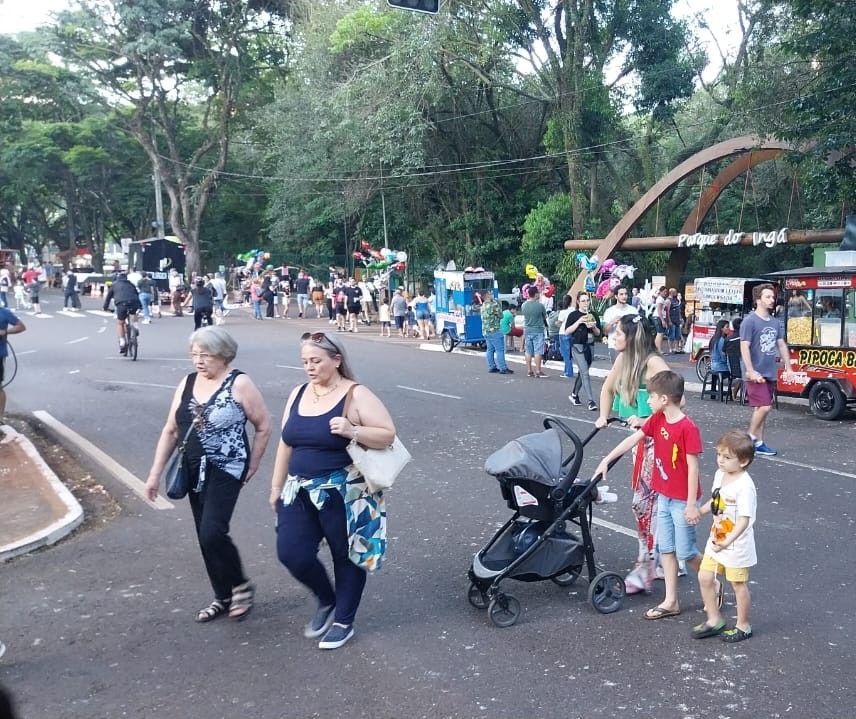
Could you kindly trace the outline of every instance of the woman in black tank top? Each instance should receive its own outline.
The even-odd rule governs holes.
[[[319,640],[319,649],[336,649],[350,640],[354,633],[353,625],[368,572],[380,568],[386,545],[386,515],[383,494],[369,494],[360,474],[352,469],[346,446],[353,440],[370,449],[390,446],[395,436],[394,423],[380,399],[365,387],[356,384],[342,347],[328,335],[322,332],[303,335],[300,353],[309,382],[293,390],[286,405],[272,481],[270,503],[277,516],[277,554],[292,576],[313,592],[318,604],[316,612],[304,628],[304,637]],[[322,538],[327,540],[334,564],[335,587],[316,554]]]

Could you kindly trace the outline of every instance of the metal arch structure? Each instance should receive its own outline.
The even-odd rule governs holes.
[[[752,135],[748,135],[724,141],[705,149],[686,159],[651,187],[630,209],[599,244],[596,251],[597,256],[603,260],[609,258],[615,250],[619,249],[633,227],[663,196],[682,180],[711,162],[737,155],[742,156],[722,170],[707,189],[703,191],[696,205],[683,225],[682,233],[696,230],[704,220],[722,191],[736,178],[753,166],[771,160],[794,147],[788,143]],[[688,248],[674,248],[669,262],[667,279],[679,275],[686,265],[689,255]],[[573,295],[584,288],[585,274],[580,272],[568,293]],[[573,240],[565,242],[565,249],[569,251],[576,249]]]

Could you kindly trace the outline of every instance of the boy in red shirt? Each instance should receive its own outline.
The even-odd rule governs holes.
[[[698,456],[702,453],[701,435],[697,427],[682,411],[684,384],[683,377],[667,369],[648,379],[648,402],[653,414],[640,428],[616,447],[601,461],[596,470],[605,481],[608,465],[631,449],[647,437],[652,437],[654,445],[654,467],[651,486],[658,495],[657,501],[655,537],[665,576],[665,598],[659,605],[650,608],[645,614],[646,619],[654,620],[680,614],[678,595],[678,561],[682,560],[698,572],[701,557],[696,546],[695,526],[700,520],[698,502],[701,497]]]

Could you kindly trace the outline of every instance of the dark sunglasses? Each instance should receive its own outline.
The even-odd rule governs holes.
[[[718,487],[712,490],[710,506],[712,516],[717,516],[723,513],[725,508],[725,504],[720,495],[720,489]]]
[[[325,343],[331,347],[336,354],[341,354],[340,347],[323,332],[308,333],[308,331],[301,336],[301,342],[306,342],[310,341],[319,345],[324,345]]]

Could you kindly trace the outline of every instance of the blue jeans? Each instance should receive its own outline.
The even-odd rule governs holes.
[[[144,319],[151,319],[150,307],[152,300],[152,293],[140,292],[139,294],[139,298],[142,305]]]
[[[261,300],[252,300],[253,308],[253,313],[254,319],[262,319],[261,306]]]
[[[321,606],[335,605],[335,621],[344,625],[352,625],[360,602],[368,573],[350,561],[344,501],[338,490],[327,490],[327,500],[320,511],[314,506],[305,489],[301,489],[292,504],[285,506],[280,500],[277,504],[277,553],[280,561],[296,579],[312,591]],[[326,538],[332,556],[335,582],[335,589],[331,583],[325,568],[316,555],[322,538]]]
[[[569,334],[559,333],[559,340],[560,350],[564,360],[564,370],[563,375],[566,377],[573,377],[574,375],[572,352],[573,339]]]
[[[505,355],[505,337],[501,331],[497,331],[486,336],[486,360],[490,370],[497,369],[501,371],[507,371],[507,365]]]

